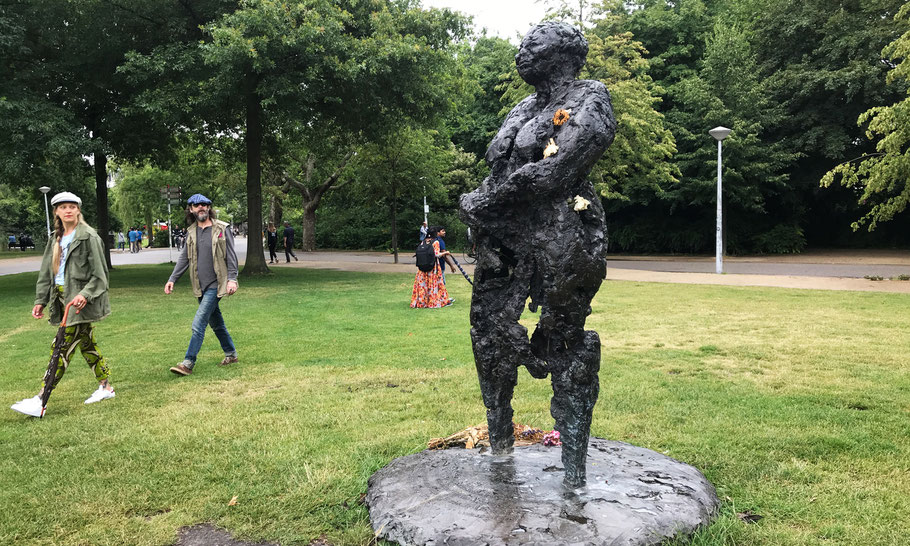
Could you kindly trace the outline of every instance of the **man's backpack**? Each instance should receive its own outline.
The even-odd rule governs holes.
[[[419,270],[425,272],[430,272],[434,270],[437,260],[432,242],[428,243],[425,241],[420,243],[416,250],[416,264]]]

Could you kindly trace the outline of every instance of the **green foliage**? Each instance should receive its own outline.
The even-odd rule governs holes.
[[[157,248],[167,248],[169,245],[169,231],[164,229],[160,230],[156,230],[153,238],[152,239],[151,246]]]
[[[856,230],[868,223],[868,230],[873,231],[879,223],[888,221],[906,209],[910,198],[910,186],[906,183],[910,175],[910,93],[906,92],[910,83],[910,30],[906,30],[899,38],[883,49],[882,55],[896,63],[888,76],[889,82],[897,82],[905,90],[905,97],[890,106],[873,107],[859,116],[858,124],[866,128],[866,137],[871,140],[877,140],[875,153],[838,165],[822,178],[821,185],[827,187],[836,181],[849,188],[855,188],[860,192],[859,203],[870,207],[867,213],[851,225]],[[909,2],[895,16],[896,20],[903,22],[905,30],[910,10]]]
[[[502,121],[500,97],[501,93],[497,91],[501,79],[506,77],[514,69],[514,57],[518,49],[505,39],[482,36],[472,43],[465,43],[460,46],[457,57],[464,68],[466,79],[470,82],[476,82],[473,92],[457,102],[447,124],[450,129],[452,142],[466,151],[472,153],[478,158],[484,157],[489,143],[498,130]]]

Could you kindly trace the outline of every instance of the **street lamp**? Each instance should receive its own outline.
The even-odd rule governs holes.
[[[723,245],[722,222],[722,141],[731,133],[731,129],[726,128],[721,125],[709,131],[710,135],[717,140],[718,148],[717,173],[717,198],[716,221],[716,273],[719,274],[723,273]]]
[[[426,197],[425,184],[423,186],[423,191],[424,195],[423,197],[424,219],[425,224],[427,221],[427,217],[429,209],[426,201]],[[425,181],[427,177],[420,177],[419,180],[421,180]]]
[[[46,219],[48,240],[50,240],[51,236],[50,224],[49,219],[49,211],[48,207],[47,194],[52,188],[45,186],[43,186],[38,189],[44,194],[44,198],[46,213]]]

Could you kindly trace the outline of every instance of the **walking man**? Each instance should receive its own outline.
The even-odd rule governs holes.
[[[289,222],[285,221],[285,228],[283,232],[284,244],[286,259],[287,263],[289,263],[292,256],[295,261],[299,261],[293,251],[294,237],[294,230],[291,226]]]
[[[223,366],[238,362],[237,352],[222,315],[219,306],[220,299],[237,291],[238,258],[235,252],[233,234],[227,223],[217,220],[215,212],[211,207],[212,201],[200,194],[195,194],[188,199],[186,218],[188,226],[186,244],[164,289],[166,295],[173,291],[175,282],[189,269],[191,284],[199,305],[192,324],[192,335],[184,360],[169,371],[182,376],[191,375],[203,342],[207,325],[211,327],[220,343],[225,356],[219,364]]]
[[[136,247],[135,243],[136,239],[135,228],[131,227],[130,228],[127,235],[129,240],[130,246],[130,253],[136,253]]]
[[[446,284],[445,271],[446,264],[448,261],[450,272],[455,273],[455,268],[453,259],[449,253],[447,253],[439,257],[439,263],[441,270],[443,284]],[[435,229],[437,233],[436,241],[439,243],[440,251],[445,253],[446,249],[444,238],[446,234],[446,229],[442,226],[437,226]]]

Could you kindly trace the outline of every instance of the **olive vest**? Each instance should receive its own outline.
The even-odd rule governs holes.
[[[211,228],[212,242],[213,264],[218,284],[217,295],[220,299],[227,294],[227,254],[225,230],[229,224],[215,219]],[[202,290],[199,282],[198,273],[197,244],[197,225],[194,221],[187,229],[186,249],[189,266],[190,278],[195,297],[202,297]]]

